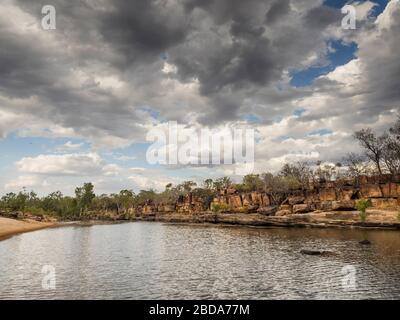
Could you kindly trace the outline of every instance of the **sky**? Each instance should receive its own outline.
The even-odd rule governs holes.
[[[186,128],[222,130],[229,128],[253,128],[256,133],[254,173],[277,172],[284,162],[305,161],[339,162],[347,152],[359,152],[359,147],[352,137],[354,131],[368,126],[380,133],[394,122],[400,109],[400,0],[351,1],[337,0],[117,0],[46,1],[56,9],[56,30],[45,30],[42,26],[42,2],[34,0],[3,0],[0,5],[0,194],[18,191],[25,187],[44,195],[56,189],[71,195],[77,185],[91,181],[97,194],[117,192],[122,189],[151,189],[162,190],[167,183],[177,184],[185,180],[193,180],[199,183],[207,178],[227,176],[240,180],[234,168],[239,164],[207,166],[150,164],[146,159],[146,152],[151,144],[146,138],[149,131],[157,128],[164,130],[171,120]],[[344,15],[340,10],[346,3],[356,7],[357,18],[356,29],[345,29],[340,25]]]

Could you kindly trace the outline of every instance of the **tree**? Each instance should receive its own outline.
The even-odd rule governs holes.
[[[344,162],[348,169],[347,171],[349,176],[355,178],[357,178],[368,173],[368,163],[366,157],[362,155],[354,153],[348,153],[343,159]]]
[[[383,156],[384,162],[387,168],[391,174],[400,174],[400,116],[394,126],[389,129],[389,133],[386,136],[384,147]]]
[[[165,187],[165,190],[170,190],[172,187],[172,183],[168,183]]]
[[[151,190],[140,190],[140,191],[136,196],[134,199],[135,206],[136,205],[143,205],[147,204],[151,202],[155,202],[157,198],[158,195],[157,194],[154,190],[150,189]]]
[[[262,180],[259,175],[254,174],[251,174],[244,176],[242,183],[246,191],[257,191],[262,189],[264,185]]]
[[[217,181],[219,184],[221,189],[225,189],[229,188],[232,184],[232,182],[230,178],[225,176],[225,177],[218,179]]]
[[[312,172],[308,163],[299,161],[294,164],[284,164],[279,174],[280,176],[285,177],[296,179],[304,185],[306,185],[310,180],[312,176]]]
[[[301,188],[301,182],[295,178],[291,176],[286,177],[281,175],[275,176],[270,173],[262,173],[262,180],[264,184],[266,192],[270,195],[272,199],[274,204],[281,204],[287,197],[290,191]]]
[[[93,191],[94,187],[92,183],[83,183],[85,184],[81,187],[77,187],[75,190],[76,199],[78,208],[79,210],[79,214],[81,215],[87,211],[90,205],[95,197],[95,195]]]
[[[360,199],[356,201],[356,207],[359,212],[360,218],[362,222],[365,222],[367,217],[367,215],[366,211],[370,206],[370,204],[368,200],[364,199]]]
[[[208,190],[213,188],[213,180],[209,178],[207,179],[203,182],[203,184],[206,190],[207,188]]]
[[[385,146],[385,140],[388,136],[386,134],[377,138],[370,128],[367,129],[363,129],[354,133],[354,138],[358,140],[360,144],[365,150],[365,154],[375,165],[379,174],[382,175],[383,171],[382,170],[381,163],[383,159],[384,152]]]
[[[129,208],[133,207],[134,203],[134,192],[131,190],[121,190],[118,195],[114,195],[115,203],[116,201],[118,213],[122,210],[122,211],[126,212]]]

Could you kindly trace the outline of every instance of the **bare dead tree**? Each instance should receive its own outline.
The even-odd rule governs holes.
[[[382,175],[383,172],[381,164],[382,164],[385,147],[385,140],[387,139],[387,135],[385,134],[382,136],[378,137],[374,134],[370,128],[366,129],[363,129],[354,133],[354,138],[359,141],[360,145],[364,148],[365,154],[375,165],[380,175]]]

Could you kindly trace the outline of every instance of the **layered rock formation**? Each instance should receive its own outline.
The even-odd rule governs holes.
[[[371,177],[363,176],[358,179],[335,182],[311,183],[301,189],[288,191],[277,197],[271,192],[240,192],[234,189],[221,190],[214,198],[208,200],[197,198],[191,194],[181,198],[174,204],[155,204],[149,203],[130,212],[134,215],[151,215],[157,213],[195,214],[211,210],[217,206],[219,212],[226,213],[257,213],[270,216],[284,216],[294,214],[303,214],[311,212],[348,211],[355,210],[356,200],[361,198],[370,200],[372,208],[396,210],[400,207],[400,176],[385,175]],[[277,203],[276,198],[285,199]]]

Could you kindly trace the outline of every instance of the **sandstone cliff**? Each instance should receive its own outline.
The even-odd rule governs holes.
[[[301,189],[288,191],[278,197],[270,191],[240,192],[232,188],[219,191],[209,202],[190,194],[182,197],[174,204],[156,204],[148,203],[143,206],[130,210],[128,215],[152,215],[158,213],[196,214],[212,210],[213,208],[218,207],[218,211],[224,213],[256,213],[269,216],[283,216],[295,214],[303,214],[313,212],[346,211],[354,211],[356,200],[361,198],[370,200],[372,208],[379,209],[398,210],[400,206],[400,176],[385,175],[371,177],[363,176],[358,179],[335,182],[311,183]],[[274,199],[285,199],[280,202]]]

